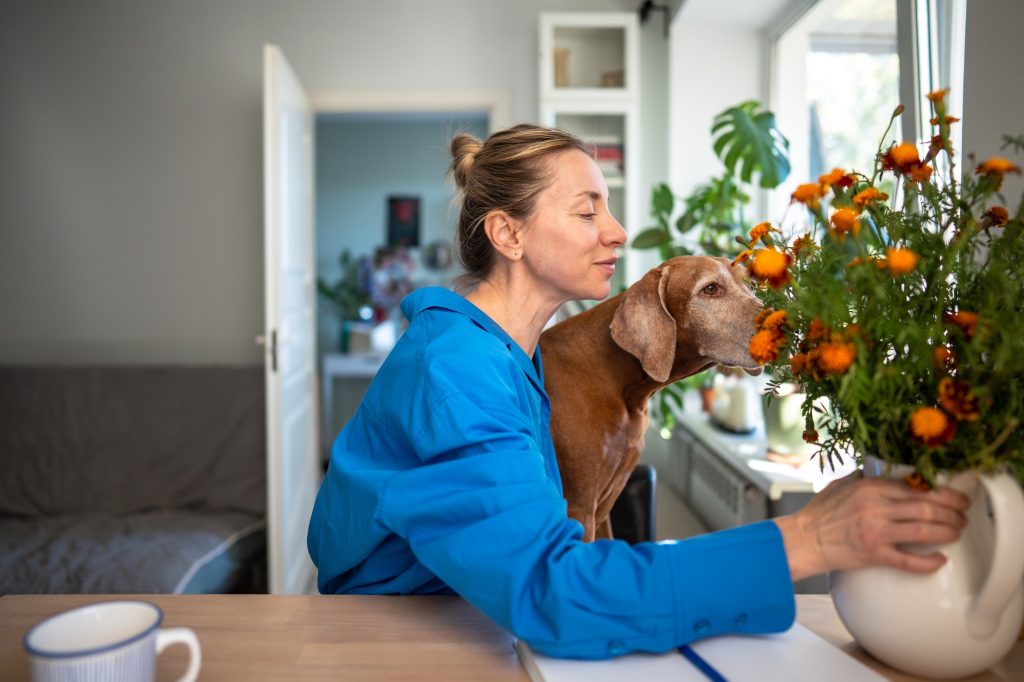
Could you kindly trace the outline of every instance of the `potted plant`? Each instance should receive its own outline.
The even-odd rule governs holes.
[[[340,324],[339,337],[339,348],[342,353],[348,352],[349,327],[351,322],[368,322],[373,318],[374,312],[370,297],[371,278],[371,269],[368,259],[353,260],[348,250],[343,250],[339,256],[340,276],[333,284],[321,277],[317,277],[317,290],[320,296],[327,300],[338,316]]]
[[[1021,173],[1018,165],[1002,157],[970,162],[960,178],[949,130],[958,120],[946,114],[945,90],[928,94],[933,110],[934,135],[923,149],[912,143],[883,142],[870,175],[836,169],[815,182],[799,186],[791,198],[808,209],[813,221],[808,232],[789,242],[773,225],[759,225],[737,262],[745,262],[766,306],[749,350],[774,373],[775,384],[797,380],[804,388],[805,440],[816,445],[821,468],[851,455],[864,463],[865,475],[897,475],[920,487],[946,482],[974,498],[962,540],[940,548],[919,548],[924,553],[940,550],[948,560],[937,573],[924,576],[883,568],[833,573],[832,589],[838,612],[855,638],[872,654],[891,665],[928,678],[970,675],[1001,659],[1016,640],[1024,613],[1024,545],[1018,535],[1024,519],[1024,500],[1017,479],[1024,478],[1024,358],[1020,340],[1024,332],[1024,200],[1012,214],[999,191],[1006,173]],[[895,177],[898,191],[891,198],[878,187],[883,177]],[[1007,146],[1022,151],[1022,139],[1007,138]],[[830,410],[813,407],[820,398],[829,400]]]
[[[744,208],[751,199],[745,187],[753,183],[756,174],[760,188],[775,188],[789,175],[788,142],[776,127],[773,112],[762,109],[757,101],[746,101],[723,110],[714,118],[711,129],[713,148],[724,167],[720,174],[709,179],[679,201],[666,183],[658,184],[651,193],[651,214],[656,224],[639,233],[630,245],[637,249],[657,249],[662,261],[676,256],[697,254],[732,257],[739,253],[741,246],[736,240],[746,234],[750,227],[744,216]],[[670,402],[681,408],[685,389],[700,389],[704,411],[710,412],[713,398],[713,371],[709,370],[687,378],[660,391],[653,399],[651,417],[667,438],[675,421]]]

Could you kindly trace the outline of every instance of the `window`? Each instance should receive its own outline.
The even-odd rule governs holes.
[[[769,213],[787,231],[801,230],[807,226],[805,211],[788,210],[789,198],[796,185],[815,180],[835,167],[870,172],[881,137],[895,108],[900,102],[900,60],[897,42],[897,0],[820,0],[779,32],[774,44],[771,80],[771,100],[780,128],[790,141],[791,175],[769,198]],[[886,139],[902,139],[898,121]]]

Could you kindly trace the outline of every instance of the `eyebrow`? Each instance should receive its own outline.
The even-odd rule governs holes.
[[[596,191],[592,190],[585,190],[575,194],[574,198],[585,195],[591,199],[596,201],[602,199],[602,194]]]

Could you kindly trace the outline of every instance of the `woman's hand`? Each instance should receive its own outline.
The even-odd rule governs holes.
[[[798,512],[774,519],[782,533],[792,578],[796,580],[837,569],[853,569],[871,566],[889,566],[917,573],[934,572],[946,561],[940,552],[923,555],[912,553],[898,547],[905,543],[945,544],[957,540],[966,522],[964,512],[971,503],[966,496],[950,488],[940,487],[927,491],[915,490],[901,480],[880,478],[861,478],[858,472],[831,483]]]

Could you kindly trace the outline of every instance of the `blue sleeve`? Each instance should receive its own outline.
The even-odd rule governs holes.
[[[695,639],[729,632],[756,633],[783,631],[794,619],[793,591],[780,533],[775,523],[766,522],[672,543],[648,543],[632,546],[620,541],[581,542],[582,526],[566,516],[566,504],[546,477],[543,458],[528,421],[495,383],[486,382],[495,392],[450,393],[429,404],[430,418],[424,417],[416,431],[416,448],[423,465],[395,474],[384,487],[376,520],[407,540],[418,560],[456,591],[512,633],[540,651],[557,657],[605,658],[633,651],[662,652]]]

